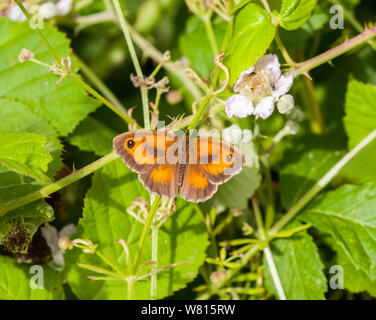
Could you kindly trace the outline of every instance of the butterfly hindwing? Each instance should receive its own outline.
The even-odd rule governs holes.
[[[217,184],[211,182],[208,178],[203,168],[198,164],[186,164],[185,168],[183,181],[180,192],[180,196],[185,199],[192,202],[203,202],[211,198],[213,194],[217,191]]]
[[[156,194],[163,197],[172,198],[178,196],[178,173],[179,167],[178,165],[164,164],[153,164],[155,165],[150,165],[143,171],[139,174],[139,178],[142,183],[147,190],[151,193]]]

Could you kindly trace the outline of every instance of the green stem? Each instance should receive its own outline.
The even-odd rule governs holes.
[[[144,78],[142,70],[139,62],[137,56],[130,34],[129,30],[118,0],[112,0],[114,5],[115,11],[117,14],[119,22],[125,38],[132,61],[136,71],[137,76],[141,79]],[[148,100],[148,91],[145,87],[141,86],[141,95],[143,108],[144,122],[144,129],[150,129],[149,105]]]
[[[141,236],[139,240],[137,249],[133,262],[133,268],[134,272],[137,272],[137,269],[141,255],[145,242],[147,236],[151,227],[154,217],[159,206],[161,199],[160,197],[156,197],[154,201],[150,210],[143,228]]]
[[[158,260],[158,233],[159,229],[156,225],[152,226],[152,259],[155,263],[152,268],[151,277],[151,300],[155,300],[157,296],[157,272],[155,272],[158,266],[157,264]],[[154,222],[155,224],[155,220],[154,218]]]
[[[215,57],[219,51],[218,52],[218,47],[215,35],[211,21],[211,14],[203,17],[203,20],[205,27],[207,35],[208,36],[212,51],[214,55]]]
[[[286,73],[289,74],[293,73],[298,74],[305,74],[312,69],[329,61],[361,45],[376,36],[376,26],[366,30],[357,36],[353,38],[349,39],[345,41],[341,44],[313,58],[303,62],[299,63],[295,67],[288,69]]]
[[[269,163],[268,158],[267,156],[263,156],[263,161],[262,167],[264,168],[265,178],[267,190],[267,198],[268,198],[266,210],[266,219],[265,217],[266,225],[266,229],[270,229],[269,228],[273,222],[275,213],[274,206],[274,194],[273,189],[271,172]]]
[[[60,68],[63,68],[60,58],[56,51],[54,49],[49,43],[47,39],[38,27],[35,30],[38,34],[48,49],[52,54],[53,55],[56,62]],[[24,6],[21,0],[15,0],[16,3],[21,10],[24,14],[29,22],[30,24],[31,20],[31,16]]]
[[[39,190],[19,198],[12,200],[1,205],[0,210],[0,217],[5,215],[6,213],[10,211],[18,208],[34,201],[48,197],[51,194],[79,180],[96,171],[115,160],[119,157],[115,152],[109,154],[86,166],[55,182],[42,188]]]
[[[100,92],[115,106],[119,109],[122,113],[128,115],[127,110],[124,106],[114,94],[107,86],[93,71],[81,58],[76,55],[74,55],[76,60],[78,61],[80,65],[80,69],[87,79],[89,79]]]
[[[376,138],[376,129],[373,131],[361,141],[328,171],[295,205],[293,205],[290,209],[270,230],[268,234],[269,236],[273,236],[277,233],[293,219],[300,211],[303,208],[333,179],[346,164],[364,148],[371,142]]]
[[[140,127],[135,121],[135,120],[130,117],[122,112],[109,101],[98,93],[98,92],[91,87],[82,80],[78,75],[74,74],[70,74],[70,77],[74,79],[84,90],[93,96],[99,101],[106,106],[120,117],[126,122],[132,125],[136,124],[138,128],[140,128]]]
[[[281,39],[279,35],[278,26],[276,26],[275,35],[275,40],[285,60],[288,65],[293,67],[296,66],[296,62],[291,58]]]
[[[210,101],[212,97],[212,95],[207,95],[201,104],[190,124],[188,127],[188,130],[196,128],[198,124]]]

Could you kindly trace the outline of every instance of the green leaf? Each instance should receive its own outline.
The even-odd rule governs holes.
[[[60,77],[51,73],[48,68],[29,61],[22,63],[18,62],[18,56],[24,47],[34,53],[35,59],[39,60],[51,65],[54,59],[35,31],[31,29],[28,22],[21,23],[13,22],[6,18],[0,18],[0,45],[3,49],[0,58],[0,98],[21,102],[35,115],[52,125],[62,135],[66,135],[73,130],[75,126],[99,105],[96,101],[88,97],[85,91],[71,78],[67,76],[57,87],[55,83]],[[53,48],[57,51],[60,57],[66,57],[71,55],[69,41],[64,34],[45,23],[43,32]],[[73,62],[72,70],[74,71],[78,66]]]
[[[64,299],[64,291],[63,291],[61,275],[46,265],[40,265],[44,273],[39,273],[32,269],[34,265],[26,264],[21,264],[17,263],[16,259],[0,255],[0,300],[59,300]],[[41,275],[41,280],[43,278],[43,288],[32,289],[30,283],[34,283],[31,278],[37,275]],[[36,284],[42,284],[36,280]]]
[[[48,168],[48,163],[53,159],[49,153],[45,148],[48,139],[44,136],[32,133],[18,133],[14,132],[0,131],[0,163],[8,168],[24,175],[32,177],[41,182],[49,182],[48,177],[44,174]]]
[[[336,248],[337,254],[337,259],[338,265],[343,268],[343,283],[345,288],[354,293],[357,293],[365,291],[369,292],[373,297],[376,297],[376,280],[372,280],[368,277],[366,273],[361,270],[357,269],[354,265],[348,258],[344,252],[338,247]]]
[[[295,203],[343,156],[344,152],[337,150],[335,145],[330,141],[334,140],[317,136],[307,135],[309,136],[293,138],[291,142],[291,146],[284,151],[284,155],[281,164],[280,176],[281,190],[281,197],[282,203],[285,208],[289,208]]]
[[[311,237],[306,231],[295,233],[291,238],[274,240],[271,244],[271,249],[278,273],[287,299],[302,300],[310,300],[325,299],[324,294],[327,289],[325,276],[323,272],[323,265],[320,259],[317,248]],[[265,281],[268,291],[277,296],[273,281],[265,257],[264,258],[264,263]],[[298,227],[298,222],[288,225],[287,230]]]
[[[282,0],[282,5],[280,13],[280,17],[278,17],[280,26],[287,30],[292,30],[297,29],[303,25],[309,18],[314,7],[315,7],[317,0]]]
[[[188,58],[190,62],[190,66],[200,75],[207,78],[215,66],[214,59],[215,57],[213,53],[207,33],[203,23],[200,19],[195,16],[191,16],[188,20],[185,33],[179,38],[179,46],[182,54]],[[221,23],[214,25],[214,33],[216,37],[217,43],[219,45],[223,39],[227,23],[221,22]]]
[[[58,135],[55,129],[49,123],[33,113],[25,104],[7,99],[0,99],[0,120],[0,130],[3,131],[26,132],[32,132],[46,136],[48,140],[46,147],[47,151],[52,155],[53,159],[49,164],[47,175],[51,178],[62,166],[61,156],[62,148],[61,144],[57,136]]]
[[[376,280],[376,186],[371,184],[360,186],[355,186],[345,185],[332,192],[328,192],[319,198],[310,205],[299,218],[310,223],[315,227],[322,231],[330,234],[356,268],[361,270],[367,274],[372,280]]]
[[[322,29],[324,25],[328,23],[330,17],[329,12],[325,9],[318,7],[316,7],[313,11],[310,17],[304,24],[302,27],[296,30],[288,31],[282,28],[280,30],[280,34],[283,44],[288,48],[294,49],[303,47],[307,40],[313,37],[318,31]]]
[[[72,144],[77,146],[82,150],[95,152],[98,155],[102,156],[112,152],[112,140],[118,133],[117,131],[104,124],[96,119],[92,117],[88,117],[80,123],[73,133],[69,136],[69,140]]]
[[[143,226],[125,211],[136,197],[146,197],[147,193],[137,179],[136,174],[131,172],[120,159],[103,168],[95,174],[92,186],[86,197],[83,217],[79,223],[76,238],[88,238],[99,246],[97,250],[119,263],[126,269],[124,252],[116,240],[121,238],[126,241],[130,249],[131,257],[134,256]],[[187,264],[179,266],[163,271],[157,275],[158,283],[157,297],[162,298],[183,287],[197,275],[199,267],[205,259],[205,251],[208,244],[207,235],[202,217],[196,212],[194,205],[179,199],[176,212],[167,220],[161,228],[158,235],[158,268],[164,267],[174,263],[187,262]],[[96,255],[85,254],[75,249],[66,253],[66,260],[68,268],[68,281],[74,293],[81,299],[127,299],[127,286],[124,282],[108,281],[94,281],[86,278],[94,273],[77,267],[77,262],[109,269],[108,265],[101,262]],[[150,299],[150,277],[144,281],[136,283],[135,299]],[[151,242],[147,239],[140,263],[151,261]]]
[[[349,150],[357,144],[371,132],[376,128],[376,87],[370,84],[365,84],[354,79],[349,81],[346,96],[345,110],[346,114],[343,120],[347,134],[349,138],[348,144]],[[376,161],[376,142],[372,142],[357,155],[352,162],[347,165],[341,175],[353,182],[359,183],[372,182],[376,181],[376,170],[374,170],[374,164]]]
[[[13,252],[26,252],[34,234],[40,225],[47,221],[50,221],[53,217],[53,209],[43,200],[38,200],[11,211],[0,217],[0,245],[7,241],[6,248]],[[39,184],[32,178],[18,174],[4,167],[0,167],[0,205],[8,201],[12,200],[40,189],[41,185]],[[19,227],[20,226],[26,228],[25,232],[25,236],[22,241],[8,241],[11,230],[15,227]]]
[[[228,47],[225,53],[225,64],[230,70],[230,84],[232,85],[244,70],[250,67],[255,63],[257,59],[265,53],[274,37],[275,31],[275,27],[270,22],[270,16],[258,5],[251,3],[240,10],[235,19],[233,34],[233,38]]]
[[[229,208],[240,209],[246,209],[248,206],[248,201],[260,184],[261,178],[257,168],[253,167],[249,167],[245,166],[240,174],[239,174],[234,177],[229,181],[223,185],[219,186],[217,193],[214,195],[213,200],[215,203],[223,205]]]

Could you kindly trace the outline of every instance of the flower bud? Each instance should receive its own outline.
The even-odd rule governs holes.
[[[22,64],[25,61],[34,59],[34,55],[30,50],[23,48],[20,53],[18,57],[18,59]]]
[[[172,105],[174,105],[182,101],[182,96],[178,91],[172,90],[167,94],[166,98],[168,103]]]
[[[277,104],[277,108],[280,113],[283,114],[288,114],[293,109],[294,105],[294,100],[293,96],[289,94],[284,94],[286,95],[281,96]]]
[[[297,134],[297,133],[299,130],[299,126],[295,121],[289,120],[286,124],[284,129],[286,133],[286,134],[293,135]]]
[[[231,143],[236,144],[240,143],[242,140],[242,131],[238,125],[234,124],[229,127],[224,129],[223,132],[223,139],[227,142]]]

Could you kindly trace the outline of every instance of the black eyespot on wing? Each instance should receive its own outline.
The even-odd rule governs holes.
[[[132,149],[135,145],[135,144],[134,140],[129,140],[127,143],[127,147],[130,149]]]

